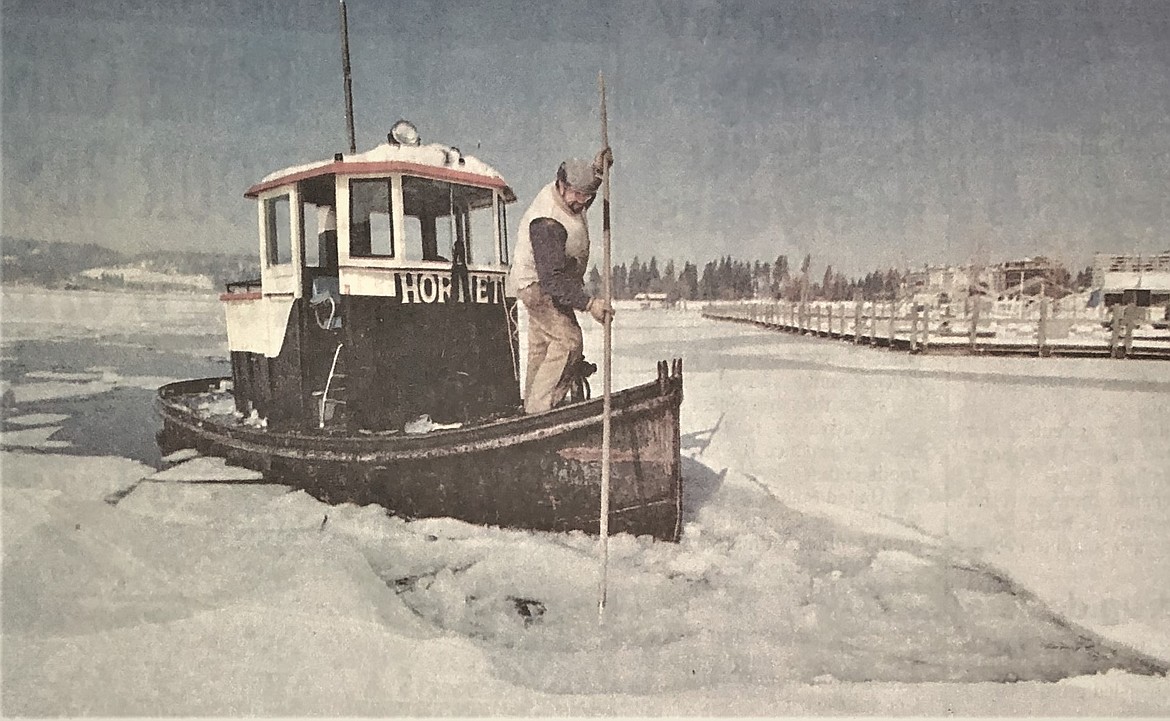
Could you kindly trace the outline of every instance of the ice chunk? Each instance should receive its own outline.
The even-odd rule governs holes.
[[[200,457],[189,460],[171,468],[153,474],[143,479],[148,481],[201,482],[232,482],[261,480],[264,476],[259,472],[228,465],[225,459],[214,457]]]
[[[405,424],[404,431],[409,434],[421,434],[430,432],[435,430],[452,429],[460,428],[462,423],[442,424],[433,422],[429,414],[424,414]]]
[[[22,426],[37,426],[57,424],[67,420],[70,416],[62,414],[44,413],[32,413],[11,417],[6,420],[10,423]]]
[[[199,456],[199,452],[192,448],[184,448],[164,456],[161,460],[167,463],[179,463],[185,461],[190,460]]]

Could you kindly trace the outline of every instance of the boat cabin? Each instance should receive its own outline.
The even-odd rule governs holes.
[[[518,343],[515,299],[504,295],[509,258],[506,207],[516,196],[497,171],[451,146],[421,143],[416,128],[401,120],[383,143],[371,150],[277,171],[247,190],[244,196],[256,200],[261,278],[228,285],[223,295],[237,411],[263,419],[269,427],[381,432],[403,430],[404,424],[428,414],[434,423],[464,423],[514,413],[520,403]]]

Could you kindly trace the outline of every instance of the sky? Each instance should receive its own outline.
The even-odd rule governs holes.
[[[498,168],[526,205],[566,156],[592,157],[600,145],[597,74],[606,73],[613,167],[614,259],[708,260],[722,256],[767,260],[783,254],[858,275],[875,268],[986,262],[1046,254],[1080,268],[1097,252],[1160,252],[1170,247],[1170,3],[1152,0],[996,1],[955,0],[647,1],[587,0],[541,3],[350,0],[349,21],[358,150],[377,145],[397,118],[413,120],[425,141],[450,143]],[[329,157],[346,146],[337,4],[329,0],[282,0],[51,2],[2,0],[2,229],[5,236],[98,243],[122,250],[183,249],[253,253],[255,212],[243,190],[274,169]]]

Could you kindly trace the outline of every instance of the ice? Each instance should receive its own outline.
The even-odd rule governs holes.
[[[433,421],[429,414],[423,414],[413,420],[407,422],[404,427],[404,432],[408,434],[425,434],[435,430],[454,429],[459,428],[463,425],[459,423],[440,424]]]
[[[84,397],[106,392],[113,388],[113,384],[97,380],[85,382],[45,382],[21,384],[11,386],[14,402],[18,404],[25,404],[49,400]]]
[[[19,447],[45,449],[67,447],[71,444],[67,441],[51,439],[53,435],[61,430],[61,426],[45,426],[9,431],[4,431],[0,436],[0,445],[7,447]]]
[[[202,414],[208,416],[214,416],[218,415],[222,416],[235,414],[236,410],[234,398],[228,396],[212,399],[198,405],[197,410]]]
[[[621,535],[610,539],[605,625],[597,624],[598,544],[591,537],[482,527],[450,519],[401,520],[377,506],[332,505],[249,474],[246,484],[220,458],[184,454],[165,472],[124,458],[7,451],[0,454],[3,512],[3,686],[5,715],[389,716],[394,715],[1167,715],[1170,681],[1156,674],[1170,650],[1167,551],[1167,375],[1158,363],[914,357],[772,334],[675,311],[622,311],[616,325],[615,387],[646,381],[657,358],[685,357],[683,424],[686,525],[678,545]],[[33,370],[53,376],[17,378],[9,388],[123,383],[137,374],[79,359],[76,367]],[[77,338],[126,322],[94,317],[112,307],[100,296],[90,308],[57,318],[51,333]],[[198,335],[204,331],[187,309],[168,304],[148,323]],[[584,322],[588,357],[600,361],[600,331]],[[48,441],[60,418],[26,428]],[[48,294],[35,308],[65,306]]]
[[[181,449],[162,457],[161,460],[165,463],[177,463],[189,460],[200,455],[197,450],[190,448]]]
[[[149,475],[145,480],[155,482],[232,482],[261,480],[263,476],[260,472],[229,465],[222,458],[206,457],[198,457],[180,463],[170,468]]]
[[[81,291],[49,291],[35,288],[6,286],[2,288],[5,312],[3,322],[3,344],[32,339],[98,338],[104,335],[153,333],[179,335],[210,335],[224,332],[223,313],[216,295],[211,294]]]
[[[243,419],[243,424],[250,427],[259,429],[267,427],[267,419],[261,418],[257,409],[252,409],[249,415]]]
[[[13,401],[18,404],[24,404],[59,399],[78,398],[101,394],[119,387],[138,388],[149,390],[154,390],[161,386],[179,379],[175,378],[155,376],[123,376],[113,372],[107,371],[93,374],[86,373],[62,374],[47,372],[36,372],[25,375],[31,378],[51,378],[55,380],[10,385],[13,395]]]
[[[53,371],[34,371],[25,374],[25,378],[32,378],[42,380],[47,380],[70,381],[77,382],[102,380],[102,374],[93,372],[77,373],[65,373]]]
[[[127,489],[155,470],[143,464],[123,458],[74,456],[4,451],[0,453],[0,478],[5,495],[12,489],[52,490],[74,499],[97,501],[105,499],[110,493]]]
[[[34,413],[7,417],[5,421],[12,424],[22,426],[36,426],[56,424],[68,419],[68,415],[61,414],[39,413]]]

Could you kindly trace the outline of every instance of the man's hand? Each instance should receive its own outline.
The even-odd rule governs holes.
[[[602,298],[595,297],[590,300],[587,306],[587,310],[594,319],[599,323],[604,323],[606,316],[613,318],[615,314],[611,305]]]
[[[599,175],[606,169],[613,166],[614,158],[612,150],[609,146],[599,151],[593,162],[593,166],[595,170]]]

